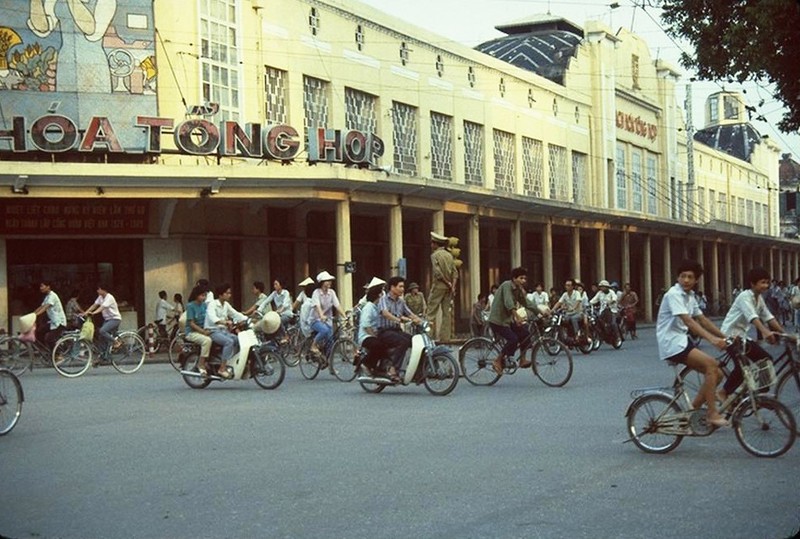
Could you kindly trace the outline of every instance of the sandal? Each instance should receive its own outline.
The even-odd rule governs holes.
[[[712,419],[706,418],[706,422],[709,424],[719,428],[722,427],[726,427],[730,426],[730,424],[726,419],[722,417]]]
[[[201,375],[202,377],[206,378],[208,377],[208,373],[206,369],[203,367],[198,367],[198,371]]]
[[[223,379],[228,380],[232,378],[233,378],[233,374],[231,371],[230,367],[226,367],[226,368],[219,372],[217,375]]]

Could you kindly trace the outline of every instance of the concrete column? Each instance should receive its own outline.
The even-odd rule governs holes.
[[[310,273],[308,258],[307,229],[307,218],[308,210],[303,208],[296,208],[293,212],[294,246],[294,265],[294,281],[289,289],[295,294],[297,284],[307,277],[315,278]]]
[[[621,261],[622,275],[622,283],[631,282],[630,261],[630,234],[627,230],[622,232],[622,244],[621,255],[622,259]]]
[[[777,248],[775,252],[777,259],[777,272],[778,278],[777,276],[778,281],[783,280],[785,281],[784,270],[784,255],[783,250]]]
[[[720,285],[719,264],[719,254],[718,241],[712,242],[711,257],[711,267],[710,284],[713,295],[713,300],[716,307],[720,306],[721,289]],[[711,310],[718,313],[718,308]],[[703,289],[707,297],[708,295],[705,289]]]
[[[402,206],[398,204],[390,207],[389,214],[389,262],[388,266],[392,270],[389,272],[393,275],[398,274],[398,260],[403,257],[403,236],[402,213]]]
[[[543,273],[544,285],[546,290],[555,286],[553,271],[553,251],[552,228],[552,223],[548,222],[543,225],[542,230]]]
[[[576,278],[585,281],[581,275],[580,246],[580,228],[576,226],[572,228],[572,275]],[[584,282],[587,287],[588,289],[588,284]]]
[[[596,251],[596,267],[598,279],[597,280],[607,279],[606,271],[605,248],[605,230],[601,228],[597,230]]]
[[[741,245],[739,245],[736,250],[736,283],[734,283],[744,289],[745,284],[744,281],[743,254],[743,250],[745,248]]]
[[[734,267],[732,265],[732,261],[731,244],[727,242],[724,246],[724,262],[723,266],[724,270],[724,277],[723,282],[725,303],[729,306],[732,300],[730,295],[733,288],[733,282],[732,284]]]
[[[511,253],[511,268],[520,267],[522,264],[522,244],[521,221],[518,219],[511,223],[510,245]],[[477,297],[477,290],[473,296],[469,297]]]
[[[767,252],[768,262],[768,270],[773,279],[776,278],[774,258],[774,252],[772,248],[768,248]]]
[[[465,284],[468,288],[465,292],[468,300],[467,304],[471,307],[477,297],[481,287],[480,247],[480,224],[478,215],[472,215],[469,220],[469,224],[467,228],[468,258],[469,263],[467,281]]]
[[[651,241],[651,236],[648,234],[644,236],[643,263],[643,295],[645,319],[649,322],[653,322],[653,303],[652,274],[651,270],[652,264]]]
[[[707,268],[705,267],[704,256],[704,244],[703,240],[698,240],[697,245],[697,251],[698,255],[697,257],[697,261],[704,269],[704,275],[699,279],[698,284],[698,289],[705,293],[707,292],[705,282],[705,275],[707,272]]]
[[[9,309],[8,278],[7,276],[8,266],[7,261],[8,261],[6,241],[0,238],[0,260],[4,261],[0,265],[0,328],[4,328],[7,332],[11,332]]]
[[[432,217],[432,231],[438,234],[444,235],[446,236],[444,229],[444,210],[438,210],[433,212]]]
[[[672,286],[674,277],[671,259],[671,241],[670,237],[666,236],[663,242],[663,265],[664,271],[663,288],[668,289]]]
[[[351,241],[350,211],[349,200],[344,200],[337,203],[336,208],[336,228],[337,232],[336,239],[336,290],[343,310],[347,310],[351,308],[353,303],[353,285],[352,274],[345,273],[344,268],[341,264],[352,260]]]

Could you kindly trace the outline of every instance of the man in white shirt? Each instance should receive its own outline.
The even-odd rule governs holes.
[[[41,281],[39,289],[41,293],[45,294],[42,304],[35,310],[36,317],[46,312],[49,321],[48,325],[37,329],[36,334],[37,339],[45,343],[48,348],[52,349],[55,343],[66,328],[67,321],[62,304],[58,295],[52,290],[50,280]]]
[[[585,327],[584,304],[584,294],[575,287],[576,282],[572,279],[565,280],[565,291],[561,296],[557,303],[553,306],[553,310],[557,310],[560,308],[565,308],[565,318],[571,322],[576,339],[588,339],[588,326],[585,334],[581,332],[581,324]]]
[[[599,290],[590,301],[590,305],[599,305],[600,311],[600,319],[606,324],[616,328],[616,315],[618,311],[618,300],[616,292],[610,289],[610,283],[604,279],[598,283]]]
[[[256,297],[255,303],[249,308],[241,313],[247,316],[255,315],[256,318],[263,318],[264,314],[270,310],[269,302],[269,298],[265,292],[265,286],[264,282],[256,281],[253,284],[252,292]]]
[[[246,319],[244,315],[233,308],[229,302],[233,292],[229,284],[225,283],[217,287],[216,292],[217,299],[208,304],[204,328],[210,332],[210,336],[213,342],[222,346],[221,357],[222,361],[219,368],[219,376],[226,379],[232,378],[233,374],[227,367],[227,363],[238,351],[238,338],[230,331],[236,323]]]
[[[156,307],[155,318],[156,323],[162,336],[166,336],[166,325],[169,319],[169,313],[175,309],[174,305],[170,304],[167,300],[167,293],[164,289],[158,292],[159,300]]]
[[[721,351],[726,347],[725,336],[702,312],[697,302],[693,289],[703,272],[702,266],[694,260],[686,260],[679,265],[677,283],[664,294],[657,317],[656,334],[660,360],[684,364],[704,375],[704,381],[692,404],[694,408],[700,408],[704,402],[707,406],[706,421],[710,424],[718,427],[727,426],[727,422],[716,409],[715,390],[721,374],[715,359],[695,346],[688,338],[689,330],[707,340]]]
[[[107,285],[99,284],[97,290],[98,296],[94,303],[82,314],[85,316],[90,316],[100,311],[104,321],[99,330],[99,339],[101,346],[101,360],[107,360],[109,351],[114,341],[116,332],[121,322],[121,316],[116,299],[108,290]]]
[[[738,294],[722,323],[721,330],[723,334],[743,338],[746,342],[745,352],[748,358],[754,361],[770,358],[769,354],[755,342],[747,338],[748,330],[752,324],[768,343],[773,344],[776,340],[773,332],[784,332],[783,328],[766,306],[763,295],[770,285],[770,273],[762,267],[755,267],[748,272],[748,281],[751,287]],[[724,401],[742,382],[743,374],[740,366],[737,362],[719,394],[720,398]]]

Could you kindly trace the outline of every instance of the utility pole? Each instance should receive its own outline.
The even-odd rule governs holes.
[[[693,221],[694,194],[696,189],[695,178],[693,150],[693,137],[694,131],[692,109],[692,86],[690,81],[686,87],[686,96],[684,105],[686,112],[686,134],[687,156],[687,181],[686,188],[687,220]]]

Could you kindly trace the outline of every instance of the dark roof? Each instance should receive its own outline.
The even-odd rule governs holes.
[[[752,153],[756,144],[761,143],[761,136],[755,128],[747,123],[741,123],[739,124],[724,124],[699,130],[694,135],[694,140],[702,143],[710,147],[742,160],[749,162]]]
[[[556,18],[539,17],[495,27],[509,35],[488,41],[477,46],[477,50],[521,68],[531,71],[559,84],[564,84],[564,74],[571,58],[575,55],[578,47],[583,39],[583,32],[580,27],[564,19]]]

